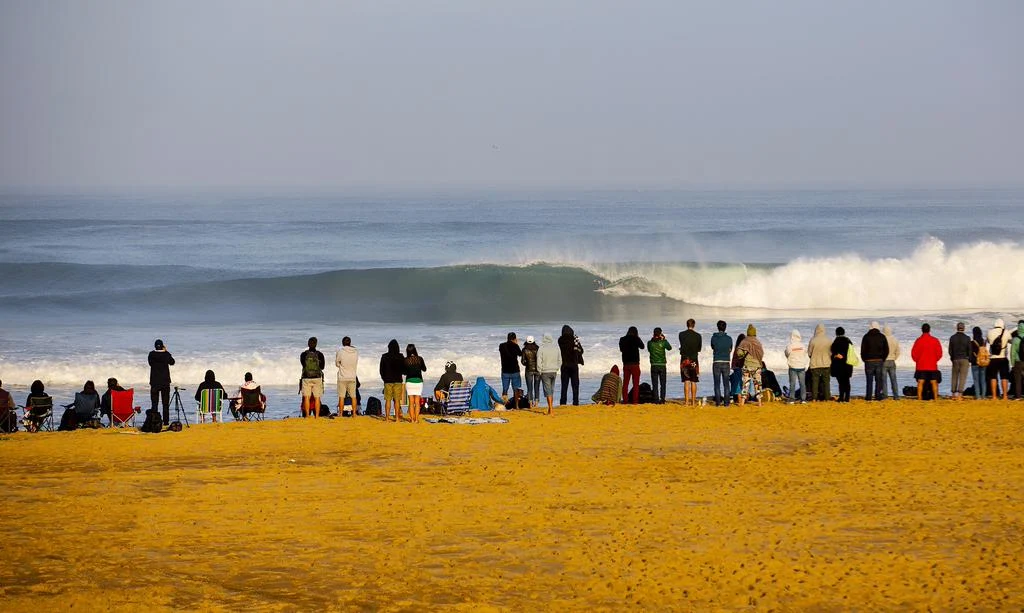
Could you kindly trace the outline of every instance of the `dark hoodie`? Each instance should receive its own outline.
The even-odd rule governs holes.
[[[583,364],[583,349],[581,344],[573,329],[568,325],[564,325],[562,329],[562,333],[558,340],[558,345],[561,353],[563,366],[577,366]]]
[[[380,361],[379,370],[381,378],[384,383],[402,383],[405,370],[405,358],[401,352],[397,340],[392,339],[388,345],[388,352],[382,355]]]
[[[619,343],[619,347],[622,357],[622,361],[624,365],[640,365],[640,350],[644,349],[645,345],[639,336],[638,330],[634,327],[630,327],[626,335],[620,338]]]
[[[205,379],[198,387],[195,394],[195,400],[198,402],[201,398],[202,392],[207,389],[221,389],[225,398],[227,395],[221,383],[220,383],[215,380],[215,374],[212,370],[208,370],[205,375]]]
[[[884,334],[878,328],[872,328],[862,338],[860,357],[865,361],[882,361],[886,360],[889,352],[888,342]]]
[[[464,379],[462,374],[457,372],[457,365],[451,362],[446,365],[444,374],[440,378],[435,386],[434,391],[448,391],[452,382],[455,381],[463,381]]]

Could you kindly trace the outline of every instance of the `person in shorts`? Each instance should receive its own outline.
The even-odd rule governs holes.
[[[922,400],[923,391],[926,384],[930,386],[933,399],[938,399],[938,384],[941,380],[941,375],[938,368],[938,362],[942,357],[943,353],[942,346],[939,340],[930,334],[930,324],[924,323],[921,328],[922,334],[916,339],[911,351],[911,356],[915,363],[915,379],[917,383],[917,399]]]
[[[699,365],[698,358],[702,345],[702,336],[695,331],[695,319],[687,319],[687,330],[679,332],[680,370],[684,391],[684,404],[688,406],[696,406],[697,384],[699,380]]]
[[[318,341],[316,337],[309,337],[308,342],[308,349],[300,354],[300,362],[303,367],[300,383],[300,392],[302,396],[302,404],[301,408],[303,417],[310,417],[315,418],[319,415],[320,407],[320,399],[323,395],[324,387],[323,373],[325,365],[325,356],[316,349]]]
[[[401,409],[405,387],[403,380],[405,370],[405,356],[401,353],[399,343],[395,338],[388,343],[388,351],[380,357],[379,371],[384,387],[383,419],[388,422],[391,411],[389,407],[393,407],[394,417],[393,421],[398,422],[402,417]]]
[[[337,389],[339,414],[345,415],[345,397],[351,398],[353,417],[361,412],[357,384],[358,350],[353,346],[349,335],[342,338],[342,346],[337,350],[335,362],[338,369],[337,380]]]
[[[542,341],[537,353],[537,366],[547,403],[547,415],[552,414],[556,374],[560,371],[562,363],[561,351],[550,334],[543,334]]]

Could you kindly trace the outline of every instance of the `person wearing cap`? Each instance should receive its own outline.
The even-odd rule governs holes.
[[[941,379],[941,374],[938,369],[938,362],[942,356],[942,349],[940,341],[930,334],[930,323],[924,323],[921,327],[922,334],[915,341],[911,350],[911,356],[915,363],[915,379],[917,383],[917,399],[922,401],[924,387],[926,383],[930,385],[933,400],[938,400],[938,384]]]
[[[761,374],[764,356],[764,348],[757,336],[757,330],[753,324],[749,324],[747,329],[745,338],[737,345],[737,356],[743,360],[742,371],[742,383],[740,393],[738,397],[738,405],[743,406],[746,400],[748,390],[751,382],[753,383],[754,395],[758,407],[763,406],[761,397],[763,388]]]
[[[865,395],[865,401],[871,401],[873,396],[874,400],[879,401],[886,399],[886,393],[884,375],[884,363],[889,353],[889,348],[887,338],[880,330],[878,321],[872,321],[869,330],[862,338],[861,349],[861,357],[864,363],[864,369],[866,382]]]
[[[164,427],[169,425],[169,408],[171,377],[169,367],[175,364],[175,360],[169,352],[160,338],[154,342],[154,350],[148,354],[148,363],[150,367],[151,409],[156,411],[158,407],[158,400],[162,401],[163,408],[162,417]]]
[[[537,354],[539,350],[539,346],[535,341],[534,336],[528,335],[525,343],[522,348],[522,356],[521,360],[524,367],[524,373],[526,384],[527,397],[531,408],[535,408],[539,405],[541,380],[540,372],[538,368],[538,363]]]
[[[619,339],[619,348],[622,358],[623,367],[622,374],[622,403],[627,404],[638,404],[639,400],[640,364],[640,351],[646,347],[641,339],[636,326],[630,326],[626,334]],[[630,384],[632,380],[632,387],[630,392]]]
[[[963,394],[967,379],[967,374],[971,367],[970,361],[972,352],[971,339],[965,333],[965,322],[959,322],[956,327],[956,333],[950,337],[947,348],[952,365],[951,378],[951,388],[952,400],[963,401]]]

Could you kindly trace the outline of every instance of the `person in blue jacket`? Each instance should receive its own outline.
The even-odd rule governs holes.
[[[484,377],[478,377],[471,393],[470,408],[474,411],[489,411],[494,410],[495,403],[502,403],[502,397],[487,383]]]

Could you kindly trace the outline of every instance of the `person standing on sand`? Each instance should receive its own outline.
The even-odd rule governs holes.
[[[408,399],[409,414],[411,423],[419,423],[423,384],[422,373],[426,371],[425,363],[419,355],[414,343],[407,346],[404,369],[406,392]]]
[[[938,386],[940,375],[937,364],[942,355],[941,343],[930,334],[930,324],[924,323],[921,328],[922,333],[912,347],[911,356],[915,363],[915,379],[917,383],[917,400],[922,400],[922,395],[925,383],[930,385],[933,400],[938,400]]]
[[[541,379],[537,364],[537,355],[539,348],[532,335],[528,335],[522,349],[522,363],[524,367],[524,374],[528,400],[531,408],[536,408],[539,404]]]
[[[163,410],[162,417],[164,427],[169,426],[169,408],[171,379],[169,367],[175,364],[175,360],[166,348],[162,340],[158,339],[154,342],[154,350],[149,353],[148,358],[150,368],[151,410],[158,410],[158,399],[162,402]]]
[[[1003,399],[1007,400],[1009,373],[1009,347],[1012,337],[1010,332],[1005,329],[1004,319],[997,319],[993,328],[988,331],[987,340],[989,347],[990,361],[986,371],[986,377],[989,383],[990,396],[994,399],[999,399],[998,384],[1001,379]]]
[[[560,371],[562,363],[561,351],[555,343],[553,337],[549,334],[543,334],[541,345],[537,353],[537,365],[548,407],[547,414],[551,416],[553,407],[553,398],[556,374]]]
[[[652,386],[652,394],[655,404],[664,404],[666,395],[667,377],[667,361],[666,352],[673,348],[662,333],[662,328],[656,327],[653,331],[652,337],[647,344],[649,356]]]
[[[696,406],[697,383],[699,382],[699,353],[702,348],[702,336],[695,331],[695,320],[691,318],[686,321],[687,330],[679,332],[680,373],[684,391],[684,406]]]
[[[747,394],[747,390],[742,390],[743,370],[743,358],[740,354],[739,349],[739,345],[746,339],[746,334],[741,332],[737,336],[736,341],[731,360],[731,365],[732,371],[730,375],[730,384],[731,388],[730,395],[736,395],[735,401],[738,402],[740,393]]]
[[[865,392],[865,401],[872,401],[872,396],[875,401],[884,400],[886,396],[884,376],[884,363],[888,356],[889,352],[888,342],[885,336],[879,329],[878,321],[872,321],[869,330],[862,338],[861,349],[861,355],[864,365],[866,383]]]
[[[560,404],[565,405],[567,401],[567,391],[571,384],[573,405],[578,407],[579,381],[579,366],[583,364],[583,350],[580,340],[569,325],[563,325],[562,333],[558,340],[558,345],[561,352],[561,389]]]
[[[350,337],[346,336],[342,338],[342,345],[336,352],[335,364],[338,370],[337,379],[337,388],[339,415],[344,414],[346,395],[352,399],[352,417],[358,415],[360,407],[357,385],[358,350],[352,346]]]
[[[830,372],[832,360],[831,343],[825,333],[825,327],[822,323],[815,327],[814,333],[808,344],[807,351],[809,359],[810,384],[809,385],[810,395],[808,401],[831,400],[830,379]]]
[[[307,342],[307,349],[300,354],[299,359],[303,367],[300,382],[300,391],[302,398],[301,410],[303,417],[317,418],[320,410],[320,400],[323,394],[324,386],[324,376],[323,372],[326,364],[324,355],[316,349],[318,341],[316,337],[310,337]]]
[[[388,345],[388,351],[380,357],[379,372],[384,385],[383,419],[389,421],[389,404],[394,408],[395,422],[400,421],[402,416],[401,409],[404,391],[403,378],[405,367],[405,358],[400,351],[398,340],[392,339]]]
[[[619,339],[619,349],[622,356],[623,365],[622,376],[622,403],[627,404],[637,404],[639,399],[640,363],[640,351],[646,347],[639,336],[638,330],[634,325],[628,328],[627,334]],[[631,380],[633,388],[628,392]]]
[[[848,360],[853,341],[845,336],[845,329],[841,326],[836,328],[836,337],[830,346],[831,360],[830,372],[837,380],[839,391],[838,402],[846,403],[850,401],[851,388],[850,381],[853,369]]]
[[[808,357],[799,331],[795,329],[791,332],[790,342],[785,351],[785,356],[787,360],[789,380],[789,402],[798,401],[805,404],[807,393],[805,379],[805,373],[809,363]],[[800,392],[797,398],[797,388]]]
[[[1013,333],[1009,353],[1009,364],[1013,378],[1013,382],[1015,389],[1015,399],[1019,400],[1024,398],[1024,388],[1021,387],[1024,382],[1024,355],[1021,355],[1024,344],[1024,320],[1019,320],[1016,331]]]
[[[883,326],[883,333],[886,338],[889,349],[888,354],[883,364],[883,369],[884,375],[888,380],[892,393],[891,400],[898,400],[900,396],[897,379],[896,362],[900,355],[901,348],[899,342],[892,333],[892,328],[888,325]]]
[[[975,399],[980,400],[985,398],[987,394],[987,380],[986,376],[987,358],[985,364],[978,364],[978,357],[984,347],[984,355],[988,356],[988,346],[982,330],[979,326],[972,327],[971,353],[970,362],[971,363],[972,379],[975,392]]]
[[[509,332],[507,336],[507,341],[498,346],[501,366],[502,395],[503,403],[508,401],[508,390],[511,384],[513,391],[522,388],[522,380],[520,374],[520,365],[519,361],[522,355],[522,351],[518,344],[518,340],[515,332]]]
[[[745,338],[737,345],[737,355],[743,359],[742,385],[738,400],[740,406],[744,406],[747,395],[747,390],[751,382],[753,383],[754,395],[758,407],[762,406],[762,384],[761,373],[764,355],[764,348],[757,336],[757,332],[753,324],[749,324],[747,330]]]
[[[730,336],[726,333],[727,323],[720,319],[716,325],[718,331],[713,334],[710,341],[713,354],[712,373],[714,389],[715,406],[723,406],[728,407],[732,396],[729,381],[730,365],[733,342]]]
[[[952,364],[951,377],[951,394],[953,400],[962,401],[967,378],[967,373],[970,368],[971,348],[971,339],[965,333],[965,322],[959,322],[956,327],[956,333],[950,337],[947,348],[948,354]]]

